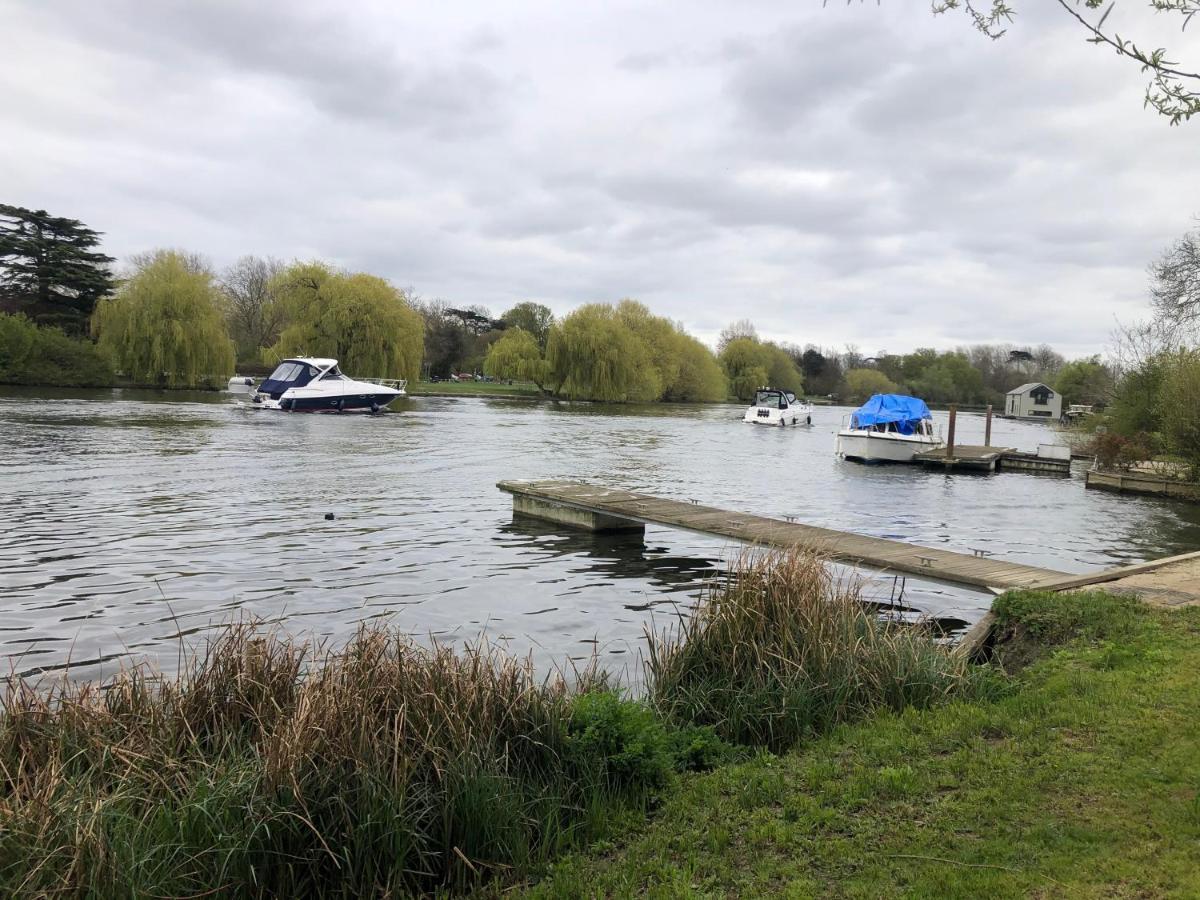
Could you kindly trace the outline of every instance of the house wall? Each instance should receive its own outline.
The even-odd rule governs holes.
[[[1045,404],[1036,404],[1031,392],[1017,395],[1008,395],[1006,399],[1007,414],[1023,418],[1045,418],[1056,420],[1061,417],[1062,407],[1062,396],[1056,392],[1048,398]]]

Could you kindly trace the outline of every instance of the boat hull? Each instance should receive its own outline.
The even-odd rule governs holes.
[[[383,388],[372,391],[358,391],[335,395],[327,393],[305,393],[303,389],[287,391],[277,399],[260,393],[254,397],[253,404],[255,408],[300,413],[378,412],[384,409],[398,397],[404,396],[403,392]]]
[[[783,410],[753,406],[748,409],[743,418],[743,422],[752,424],[773,426],[812,425],[812,408],[808,406],[793,406]]]
[[[904,463],[911,462],[916,453],[941,446],[941,442],[930,436],[896,434],[850,429],[842,429],[837,436],[837,454],[847,459],[865,462],[891,462]]]

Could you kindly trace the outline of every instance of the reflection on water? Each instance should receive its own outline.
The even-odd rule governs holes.
[[[511,500],[494,485],[505,478],[578,478],[765,515],[794,515],[802,522],[958,550],[985,549],[1000,557],[1074,572],[1191,549],[1200,544],[1200,517],[1192,506],[1083,491],[1081,477],[1047,479],[1016,473],[979,478],[901,467],[867,467],[834,459],[833,436],[845,410],[817,408],[813,428],[772,429],[743,425],[736,407],[639,407],[431,398],[406,400],[385,416],[298,416],[250,410],[225,395],[152,392],[5,390],[0,396],[0,655],[19,671],[61,668],[69,659],[84,676],[109,671],[127,654],[151,655],[167,670],[175,665],[180,645],[240,612],[283,624],[297,635],[343,640],[362,622],[383,620],[416,634],[449,641],[470,640],[482,632],[544,662],[598,652],[618,662],[640,648],[644,627],[661,627],[686,610],[735,548],[720,540],[651,526],[642,539],[585,535],[511,515]],[[932,616],[951,629],[976,620],[991,597],[935,583],[869,575],[865,590],[887,616]],[[994,442],[1031,450],[1054,434],[1039,424],[996,422]],[[960,415],[961,440],[983,434],[980,418]]]

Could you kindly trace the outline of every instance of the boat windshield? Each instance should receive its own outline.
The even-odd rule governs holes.
[[[787,403],[784,399],[783,394],[777,391],[767,391],[761,390],[756,393],[755,402],[755,406],[761,408],[782,409],[787,408]]]
[[[340,372],[336,365],[326,372],[321,378],[322,381],[331,380],[344,380],[344,375]]]
[[[311,364],[292,360],[281,363],[261,385],[260,390],[266,393],[278,393],[293,387],[306,385],[319,374],[320,370]]]

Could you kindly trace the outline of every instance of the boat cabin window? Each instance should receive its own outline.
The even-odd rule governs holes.
[[[278,366],[271,374],[267,380],[274,381],[281,381],[290,382],[300,373],[303,367],[297,363],[285,362]]]
[[[285,361],[278,366],[265,381],[263,386],[265,390],[281,389],[274,386],[278,385],[299,386],[307,385],[321,370],[311,365],[294,361]]]
[[[796,395],[790,391],[786,393],[787,402],[791,403],[796,403]]]
[[[788,406],[783,394],[777,391],[757,391],[755,399],[755,405],[760,408],[781,409],[786,409]]]
[[[322,381],[329,380],[342,380],[343,376],[336,365],[320,378]]]

